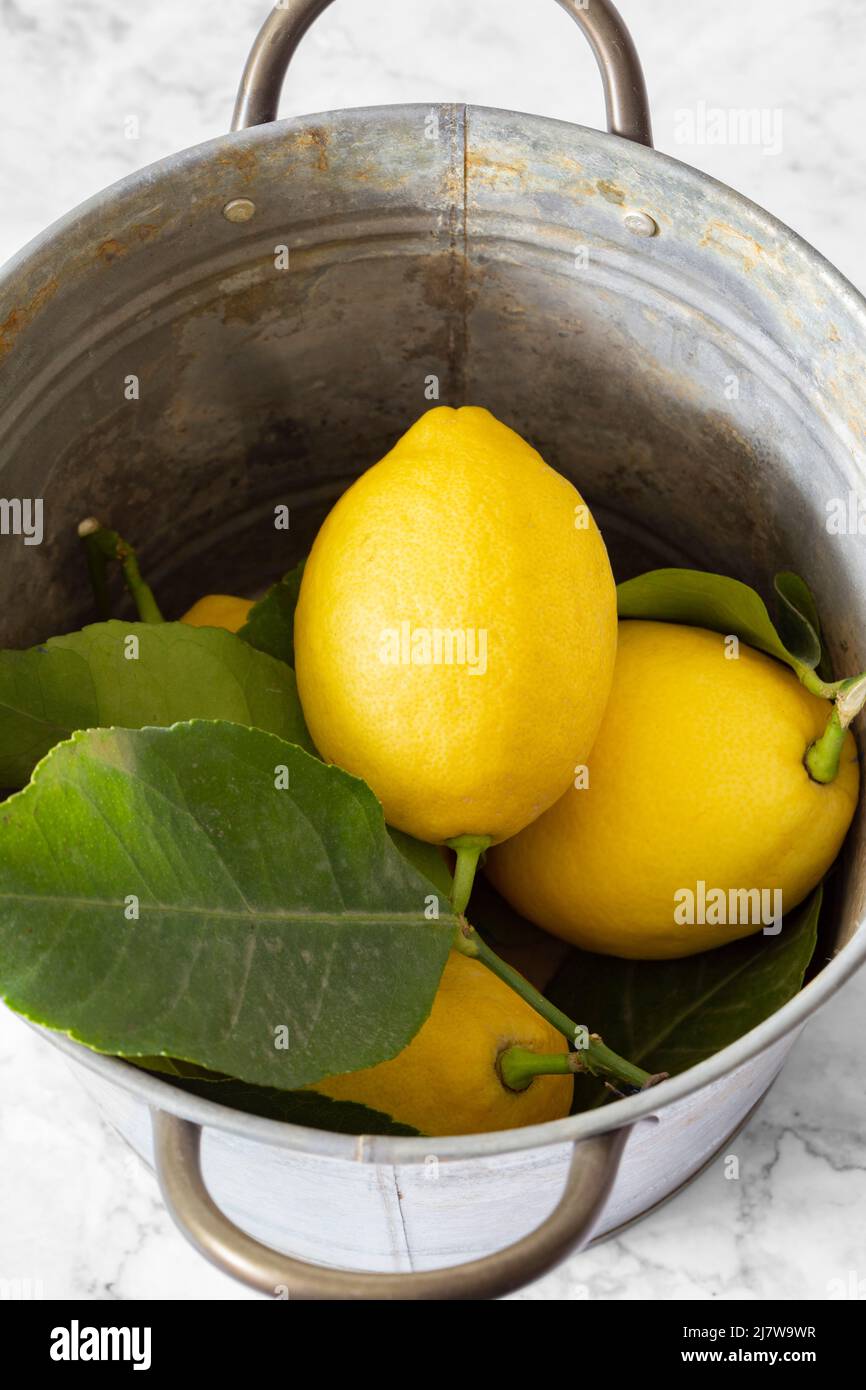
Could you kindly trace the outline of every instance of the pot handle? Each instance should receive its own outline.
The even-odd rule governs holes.
[[[579,24],[592,48],[600,70],[605,95],[607,126],[609,133],[652,147],[651,122],[646,88],[640,62],[629,32],[611,0],[556,0]],[[290,62],[304,34],[329,5],[332,0],[280,0],[261,28],[248,58],[239,88],[231,130],[239,130],[276,120],[281,89]]]
[[[480,1300],[500,1297],[543,1275],[569,1253],[586,1244],[610,1192],[630,1130],[630,1126],[576,1143],[563,1196],[552,1214],[530,1234],[494,1254],[459,1265],[427,1272],[401,1273],[375,1273],[333,1268],[313,1264],[273,1250],[234,1225],[213,1201],[205,1185],[200,1164],[201,1127],[196,1124],[158,1109],[152,1112],[155,1166],[165,1204],[182,1233],[205,1258],[229,1275],[269,1296],[305,1301]]]

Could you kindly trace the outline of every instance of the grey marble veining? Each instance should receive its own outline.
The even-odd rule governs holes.
[[[721,1158],[677,1199],[622,1235],[571,1260],[516,1299],[826,1299],[866,1295],[866,1128],[860,1053],[866,992],[864,973],[809,1026],[762,1109],[729,1149],[739,1160],[739,1178],[728,1178]],[[691,0],[620,0],[645,65],[658,148],[706,170],[767,207],[805,236],[861,288],[866,171],[861,148],[866,104],[860,79],[866,46],[866,7],[861,0]],[[121,9],[105,0],[0,0],[0,262],[70,207],[132,170],[226,130],[245,53],[267,6],[252,0],[214,9],[186,0],[149,0],[148,6]],[[133,1299],[230,1299],[254,1297],[200,1260],[177,1234],[161,1206],[154,1179],[98,1117],[59,1056],[5,1011],[0,1012],[0,1280],[31,1279],[48,1298]],[[436,7],[406,0],[338,0],[303,42],[285,94],[283,114],[384,102],[458,100],[531,111],[595,126],[602,122],[602,99],[593,60],[570,20],[551,0],[442,0]],[[773,141],[713,141],[713,112],[763,111]]]

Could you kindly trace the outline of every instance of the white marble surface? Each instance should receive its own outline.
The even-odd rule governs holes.
[[[732,1148],[740,1159],[740,1180],[728,1182],[717,1162],[686,1193],[622,1237],[570,1260],[520,1299],[828,1299],[866,1285],[866,1121],[861,1054],[866,972],[810,1026],[764,1107]],[[861,150],[866,111],[861,75],[866,49],[866,5],[856,0],[620,0],[647,70],[658,147],[701,167],[770,208],[820,249],[861,288],[866,169]],[[0,0],[0,262],[67,209],[124,174],[226,129],[245,51],[267,7],[257,0],[216,7],[199,0],[149,0],[146,6],[120,8],[109,0]],[[202,1262],[173,1230],[151,1177],[101,1122],[57,1055],[0,1009],[0,1280],[40,1280],[45,1297],[107,1299],[231,1299],[253,1297]],[[550,0],[350,0],[342,0],[318,23],[301,47],[283,105],[283,114],[381,102],[463,100],[600,124],[603,104],[592,58],[565,14]],[[781,115],[781,148],[768,152],[759,144],[682,144],[683,111],[754,108]],[[138,118],[139,138],[127,138],[129,116]]]

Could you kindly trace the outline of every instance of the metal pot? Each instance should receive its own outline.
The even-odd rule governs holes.
[[[603,1],[560,0],[592,41],[605,81],[610,134],[541,118],[463,106],[393,106],[275,122],[280,81],[299,38],[329,0],[288,0],[266,22],[246,69],[233,133],[145,169],[85,204],[30,245],[5,271],[0,328],[3,493],[45,498],[46,540],[40,548],[3,541],[4,644],[27,643],[89,619],[74,523],[94,511],[141,539],[149,573],[182,606],[236,561],[233,584],[249,589],[303,554],[331,502],[433,400],[483,403],[527,437],[592,500],[620,577],[671,560],[723,570],[764,588],[778,567],[800,569],[817,589],[831,651],[847,673],[865,668],[866,558],[857,535],[828,536],[825,504],[857,490],[863,466],[865,301],[812,249],[760,208],[702,174],[652,150],[641,69],[618,15]],[[769,1087],[806,1018],[838,989],[866,955],[861,814],[852,835],[823,969],[791,1003],[722,1053],[646,1094],[538,1128],[455,1139],[354,1138],[283,1125],[187,1096],[162,1080],[53,1036],[112,1123],[157,1171],[177,1224],[208,1258],[253,1286],[299,1298],[446,1298],[496,1296],[538,1275],[568,1251],[645,1213],[695,1175],[741,1125]],[[268,521],[275,502],[290,503],[292,555]]]

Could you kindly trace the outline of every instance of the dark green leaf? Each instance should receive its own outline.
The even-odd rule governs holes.
[[[569,1016],[597,1028],[607,1045],[648,1071],[679,1074],[719,1051],[766,1019],[799,991],[815,946],[822,893],[819,887],[804,904],[787,916],[777,938],[759,933],[721,948],[673,961],[634,961],[573,950],[546,991],[551,1000]],[[580,1077],[581,1108],[597,1103],[602,1096],[597,1083]]]
[[[339,1133],[352,1134],[414,1136],[420,1132],[362,1104],[335,1100],[311,1091],[301,1092],[254,1086],[231,1079],[214,1078],[215,1084],[209,1084],[206,1080],[182,1079],[175,1083],[182,1089],[231,1108],[275,1120]]]
[[[261,1085],[294,1090],[329,1075],[373,1065],[400,1052],[428,1016],[456,925],[446,901],[429,920],[430,884],[398,852],[387,834],[380,805],[364,783],[269,734],[234,724],[197,721],[165,729],[90,731],[58,747],[40,765],[30,786],[0,807],[0,991],[11,1007],[102,1052],[127,1056],[170,1056]]]
[[[262,728],[313,752],[302,714],[293,672],[277,661],[254,650],[232,633],[213,628],[198,628],[179,623],[151,624],[108,621],[50,641],[26,651],[0,651],[0,788],[24,786],[37,762],[55,745],[77,730],[99,727],[138,728],[147,725],[167,725],[194,718],[226,720]]]
[[[813,595],[804,580],[794,573],[785,571],[775,575],[774,586],[779,599],[778,614],[778,627],[780,636],[788,650],[806,666],[817,671],[823,679],[830,679],[829,668],[822,642],[820,620]]]
[[[124,1058],[133,1065],[147,1071],[155,1072],[161,1075],[175,1079],[194,1080],[204,1083],[230,1080],[224,1073],[213,1072],[191,1063],[169,1057],[153,1056],[130,1057]]]
[[[437,889],[441,902],[446,903],[450,901],[452,881],[446,862],[439,847],[416,839],[401,831],[389,826],[388,831],[396,847],[413,866],[430,881],[431,885]]]
[[[294,667],[294,646],[293,642],[294,618],[304,565],[304,561],[271,587],[263,598],[253,606],[244,625],[237,634],[255,648]]]
[[[620,584],[617,590],[619,617],[625,619],[644,619],[677,623],[706,628],[727,635],[735,635],[748,644],[784,662],[797,671],[799,662],[787,649],[774,626],[764,603],[754,590],[739,581],[715,574],[685,569],[666,568],[649,572]]]

